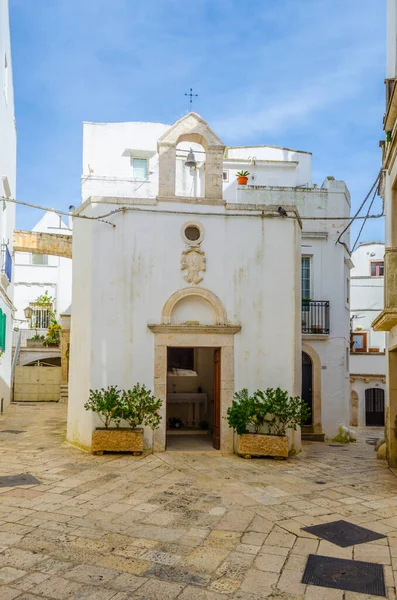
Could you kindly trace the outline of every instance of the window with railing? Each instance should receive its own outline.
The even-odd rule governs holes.
[[[2,265],[1,272],[6,275],[7,278],[9,282],[11,282],[12,276],[12,257],[7,244],[3,243],[1,247],[2,259]]]
[[[303,298],[302,301],[302,334],[310,334],[327,335],[330,331],[330,305],[329,301],[316,301]]]

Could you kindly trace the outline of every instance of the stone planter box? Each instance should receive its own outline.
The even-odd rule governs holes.
[[[275,436],[263,434],[243,434],[237,436],[237,452],[238,454],[248,458],[252,456],[268,456],[284,458],[288,458],[288,451],[289,447],[288,438],[285,436]]]
[[[97,428],[92,435],[92,452],[96,454],[103,454],[103,452],[131,452],[135,455],[141,454],[143,451],[143,429],[119,428]]]
[[[44,347],[44,345],[43,340],[39,340],[27,339],[26,341],[27,347]]]

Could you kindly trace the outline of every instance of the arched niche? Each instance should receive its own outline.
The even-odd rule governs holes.
[[[159,165],[159,197],[174,197],[176,184],[176,146],[182,142],[191,142],[199,144],[204,148],[206,153],[205,170],[205,198],[212,199],[222,199],[222,186],[223,158],[225,147],[223,143],[215,134],[206,122],[196,113],[189,113],[173,125],[158,141]]]
[[[168,299],[163,308],[162,315],[162,324],[175,324],[175,322],[187,316],[192,316],[189,319],[185,318],[184,322],[189,321],[200,321],[200,318],[208,320],[211,316],[211,323],[199,323],[206,324],[227,325],[227,319],[226,311],[220,299],[212,292],[206,289],[197,287],[190,287],[177,291]],[[195,313],[199,318],[194,318]]]

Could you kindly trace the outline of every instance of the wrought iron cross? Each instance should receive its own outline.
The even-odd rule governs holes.
[[[190,113],[192,109],[192,102],[193,97],[198,97],[198,94],[193,94],[193,88],[190,88],[190,92],[188,93],[184,93],[186,94],[184,95],[189,97],[189,103]]]

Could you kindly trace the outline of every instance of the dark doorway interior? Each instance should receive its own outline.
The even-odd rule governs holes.
[[[206,451],[220,448],[220,349],[215,348],[168,347],[167,353],[167,450],[191,450]]]
[[[306,352],[302,352],[302,390],[301,394],[302,398],[306,403],[309,407],[311,412],[309,417],[305,424],[305,427],[311,427],[313,423],[313,370],[312,361],[310,357]]]
[[[366,426],[384,426],[385,417],[385,413],[384,390],[379,388],[370,388],[365,390],[365,398],[366,420]]]

